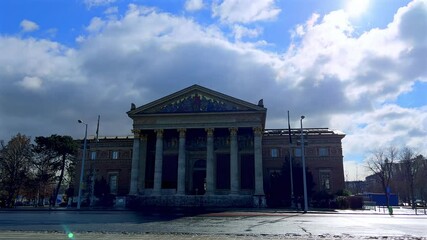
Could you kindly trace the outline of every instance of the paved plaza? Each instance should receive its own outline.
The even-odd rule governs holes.
[[[122,211],[76,211],[72,210],[38,211],[33,210],[21,211],[0,211],[0,239],[135,239],[166,239],[170,240],[181,239],[211,239],[215,240],[230,239],[427,239],[427,216],[423,211],[419,211],[417,216],[413,210],[396,208],[393,216],[388,215],[381,209],[366,211],[352,211],[348,210],[319,212],[313,211],[306,214],[300,212],[268,209],[259,210],[249,209],[220,210],[205,212],[159,211],[142,212]]]
[[[222,234],[171,234],[135,233],[94,233],[92,232],[78,233],[68,236],[67,234],[55,232],[16,232],[6,231],[4,232],[0,232],[0,239],[31,239],[42,240],[65,239],[94,240],[114,240],[118,239],[125,240],[165,240],[163,239],[172,240],[185,240],[189,239],[194,240],[249,240],[264,239],[269,240],[292,239],[313,239],[318,238],[327,239],[334,238],[332,239],[350,238],[357,239],[349,236],[331,236],[325,235],[316,237],[312,236],[313,237],[290,235],[252,235],[248,234],[242,235],[230,234],[226,235]],[[369,237],[369,239],[375,239],[375,238]],[[376,238],[380,239],[380,237]]]

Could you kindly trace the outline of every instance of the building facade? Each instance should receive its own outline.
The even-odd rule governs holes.
[[[312,191],[317,192],[325,191],[331,194],[333,194],[345,188],[344,178],[342,145],[341,142],[345,135],[339,131],[335,131],[324,128],[303,128],[305,160],[307,171],[312,176],[314,185]],[[293,165],[297,164],[302,166],[301,141],[301,129],[291,129],[289,134],[289,129],[265,129],[263,136],[263,161],[265,180],[268,184],[272,174],[280,172],[284,164],[290,160]]]
[[[85,165],[88,173],[95,172],[95,178],[103,177],[108,180],[111,192],[120,195],[127,195],[138,204],[145,205],[178,206],[266,206],[265,194],[268,190],[270,173],[280,171],[288,155],[296,162],[301,161],[301,148],[296,143],[301,133],[297,130],[265,130],[266,111],[261,100],[255,105],[197,85],[187,88],[137,108],[133,103],[128,115],[133,121],[132,136],[124,138],[101,139],[97,142],[89,141],[88,161]],[[324,190],[334,192],[344,188],[341,141],[344,134],[325,129],[304,129],[304,135],[309,144],[305,149],[307,165],[316,184],[316,191]],[[293,137],[295,144],[289,142]]]

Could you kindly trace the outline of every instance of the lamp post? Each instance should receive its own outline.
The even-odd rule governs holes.
[[[85,124],[85,132],[84,143],[82,160],[81,165],[81,170],[79,186],[78,199],[77,205],[77,209],[80,209],[81,203],[81,195],[83,182],[84,168],[85,160],[86,156],[87,140],[87,132],[88,124],[82,121],[83,120],[78,120],[78,124],[79,123]]]
[[[293,174],[292,154],[292,141],[291,132],[290,121],[289,110],[288,113],[288,126],[289,144],[289,159],[290,175],[291,193],[291,207],[293,208],[295,207],[294,194]]]
[[[303,181],[304,199],[304,213],[306,213],[308,209],[307,189],[306,180],[306,173],[305,162],[304,143],[303,126],[302,122],[305,117],[306,116],[301,116],[300,122],[301,126],[301,155],[302,159],[303,177]]]
[[[290,143],[289,158],[290,175],[291,192],[291,207],[294,208],[295,206],[294,188],[293,179],[293,172],[292,155],[292,143]]]

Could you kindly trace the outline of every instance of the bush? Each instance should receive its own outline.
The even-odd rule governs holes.
[[[351,192],[350,191],[346,189],[342,189],[342,190],[337,191],[336,195],[339,196],[351,196]]]
[[[335,200],[333,206],[334,207],[338,209],[362,209],[363,207],[363,198],[359,196],[338,196]]]
[[[98,206],[105,207],[113,207],[115,202],[115,195],[111,194],[108,194],[101,196],[98,203],[100,205]]]
[[[348,209],[349,207],[349,202],[347,197],[343,196],[339,196],[335,199],[336,207],[336,208],[341,209]]]
[[[352,209],[362,209],[363,207],[363,197],[359,196],[350,196],[349,198],[348,196],[349,207]]]
[[[325,191],[321,191],[314,194],[312,201],[313,206],[319,208],[330,208],[331,206],[331,202],[334,196]]]

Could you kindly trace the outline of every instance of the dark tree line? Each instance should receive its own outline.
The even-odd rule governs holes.
[[[51,204],[55,205],[57,197],[61,189],[64,185],[64,178],[69,175],[67,184],[71,185],[71,177],[73,174],[74,164],[74,159],[77,149],[77,145],[70,136],[52,135],[48,137],[39,136],[35,138],[34,143],[32,143],[30,137],[18,134],[7,143],[1,142],[0,155],[0,200],[3,206],[12,208],[18,195],[24,195],[28,198],[36,199],[38,204],[43,204],[43,200],[47,197],[52,199]]]

